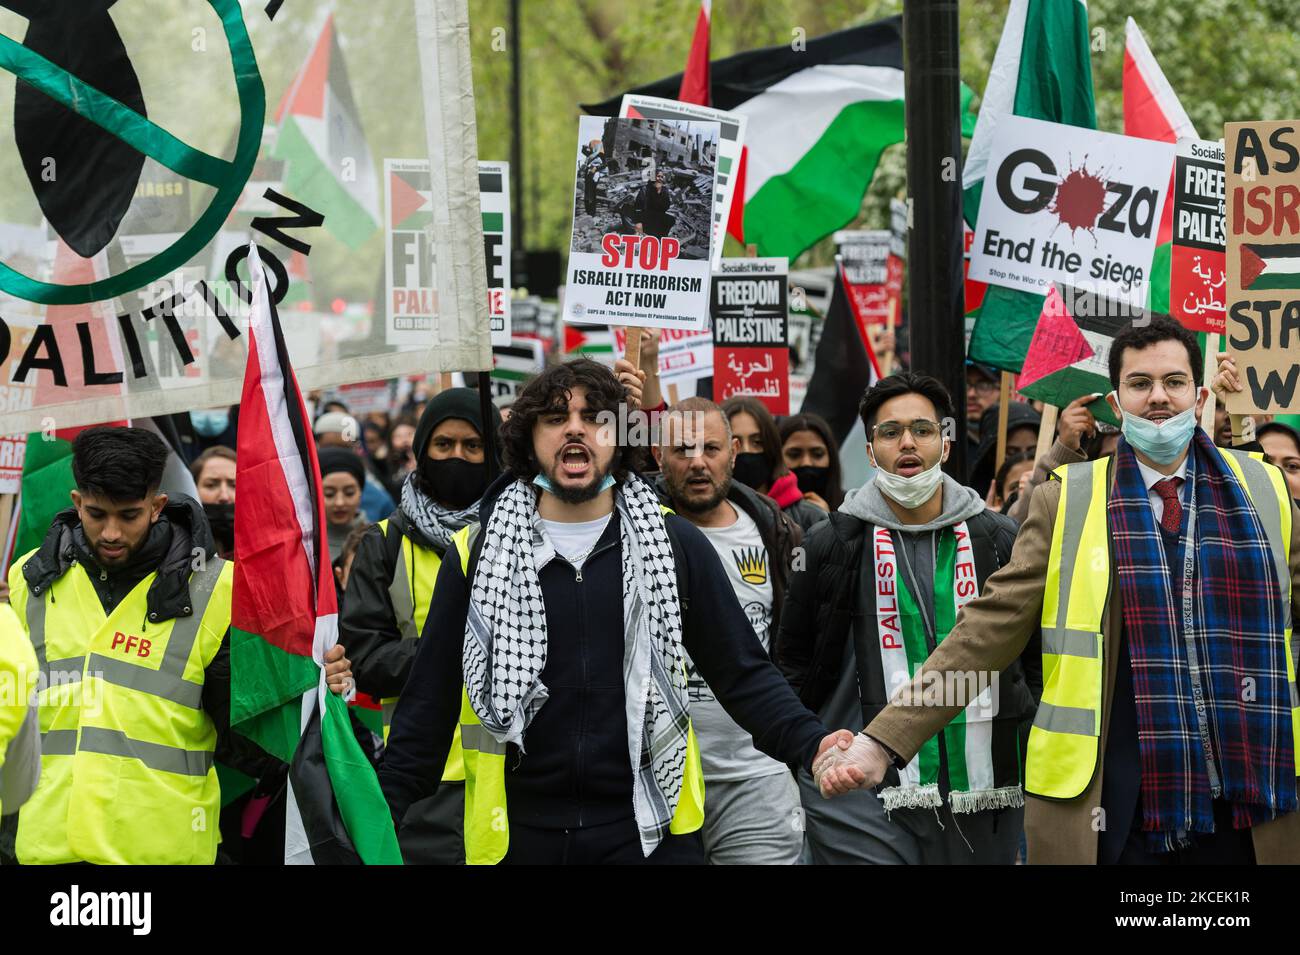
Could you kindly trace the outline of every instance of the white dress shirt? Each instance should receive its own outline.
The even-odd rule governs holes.
[[[1148,497],[1154,512],[1156,522],[1158,526],[1163,519],[1164,501],[1158,492],[1153,490],[1155,484],[1167,478],[1178,478],[1186,480],[1187,457],[1185,457],[1173,474],[1166,475],[1144,464],[1141,460],[1136,460],[1148,492]]]

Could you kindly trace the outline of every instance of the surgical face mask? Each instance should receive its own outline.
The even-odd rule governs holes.
[[[211,409],[189,412],[190,419],[194,429],[201,437],[215,437],[223,433],[229,427],[229,409]]]
[[[545,475],[539,473],[534,478],[532,483],[545,491],[561,496],[552,483]],[[595,492],[591,497],[595,496],[614,486],[616,482],[612,475],[606,475]]]
[[[876,485],[882,493],[903,507],[911,510],[919,507],[929,501],[942,481],[942,457],[930,468],[912,476],[902,476],[886,471],[876,463],[873,452],[871,459],[872,466],[877,468],[874,478]]]
[[[1159,423],[1122,411],[1122,432],[1128,443],[1158,465],[1171,464],[1185,451],[1197,427],[1196,409],[1195,405]]]

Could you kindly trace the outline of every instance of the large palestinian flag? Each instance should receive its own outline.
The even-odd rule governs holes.
[[[1181,138],[1197,138],[1196,131],[1135,21],[1130,16],[1126,21],[1126,40],[1123,74],[1124,135],[1175,143]],[[1163,312],[1169,311],[1169,291],[1175,168],[1171,172],[1170,185],[1162,212],[1150,276],[1149,303],[1153,310]]]
[[[234,579],[231,619],[232,728],[291,765],[286,825],[285,862],[339,862],[400,863],[401,859],[389,813],[374,772],[353,735],[344,699],[326,689],[321,659],[338,640],[338,612],[325,528],[324,502],[310,421],[289,360],[279,321],[267,294],[265,275],[254,245],[247,258],[254,295],[249,324],[249,348],[238,433]]]
[[[335,236],[354,250],[367,240],[380,225],[378,183],[374,161],[356,108],[331,14],[327,19],[310,57],[281,101],[274,118],[279,126],[272,157],[286,161],[283,184],[289,193],[313,208],[330,210],[323,225]]]
[[[1084,0],[1012,0],[985,91],[963,173],[963,204],[968,223],[974,224],[999,119],[1006,114],[1096,129],[1090,57],[1087,9]],[[1043,306],[1044,296],[990,284],[979,310],[968,351],[969,359],[1009,371],[1019,372]]]
[[[740,241],[756,245],[759,256],[785,256],[793,260],[808,247],[856,218],[883,149],[904,140],[904,97],[901,16],[811,39],[804,49],[792,49],[789,44],[737,54],[711,63],[711,106],[747,116],[746,140],[736,184],[744,204],[733,203],[728,232]],[[672,99],[679,96],[681,73],[626,92]],[[624,93],[584,108],[591,114],[617,116]],[[973,93],[962,85],[963,113],[970,132],[974,120],[966,110]]]

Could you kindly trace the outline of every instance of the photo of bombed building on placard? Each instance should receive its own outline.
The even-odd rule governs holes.
[[[659,119],[643,120],[584,117],[581,121],[577,167],[572,252],[585,253],[597,252],[605,233],[640,234],[676,238],[680,244],[680,258],[688,260],[709,258],[712,202],[717,161],[718,124]]]

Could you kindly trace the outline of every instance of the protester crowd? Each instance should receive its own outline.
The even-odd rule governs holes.
[[[1197,339],[1166,317],[1117,336],[1110,357],[1112,427],[1091,414],[1089,394],[1061,409],[1051,439],[1040,442],[1041,407],[1016,399],[1007,410],[1001,463],[997,372],[968,365],[966,434],[952,427],[953,399],[937,379],[903,369],[854,396],[874,476],[860,488],[843,488],[840,450],[828,424],[813,413],[774,417],[757,398],[662,400],[652,346],[640,366],[556,362],[522,388],[509,413],[484,420],[477,390],[451,387],[389,411],[354,415],[344,403],[311,397],[328,547],[337,585],[340,643],[326,660],[330,689],[349,695],[354,732],[378,773],[406,863],[516,862],[792,863],[1235,862],[1297,860],[1292,583],[1300,576],[1300,434],[1282,422],[1221,414],[1211,435],[1196,425],[1207,395]],[[21,862],[277,862],[283,850],[287,767],[230,731],[230,563],[234,553],[238,408],[191,412],[183,426],[198,501],[159,485],[167,449],[150,431],[90,428],[74,442],[75,493],[36,552],[15,557],[0,618],[0,667],[19,680],[41,671],[39,705],[0,699],[0,852]],[[610,440],[601,417],[602,413],[651,412],[651,447]],[[1232,359],[1220,354],[1213,388],[1220,403],[1241,385]],[[90,655],[107,706],[89,707],[79,669]],[[967,441],[965,482],[943,471],[954,441]],[[220,815],[219,833],[189,829],[192,806]],[[122,799],[160,808],[146,823],[123,817]],[[227,559],[190,567],[195,548]],[[1233,687],[1245,676],[1257,681],[1249,701]],[[988,678],[953,694],[961,673]]]

